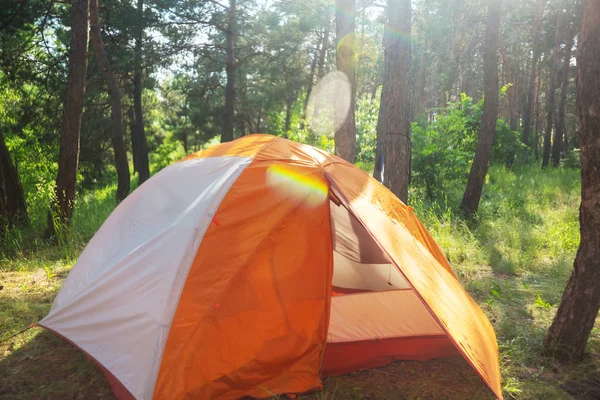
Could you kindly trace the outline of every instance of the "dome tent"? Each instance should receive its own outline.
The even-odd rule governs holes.
[[[382,185],[352,164],[312,147],[268,135],[251,135],[191,155],[166,168],[141,185],[118,206],[87,245],[59,292],[49,314],[39,324],[63,337],[86,353],[103,370],[118,398],[152,399],[269,397],[275,394],[300,393],[320,388],[322,377],[383,365],[398,359],[421,360],[461,354],[497,398],[502,398],[496,339],[490,322],[460,284],[446,258],[414,213]]]

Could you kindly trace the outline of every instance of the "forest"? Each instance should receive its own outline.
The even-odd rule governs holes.
[[[149,178],[189,154],[256,133],[269,134],[316,147],[354,164],[383,184],[414,211],[443,251],[460,281],[491,322],[497,335],[503,397],[519,399],[600,399],[600,63],[600,1],[591,0],[0,0],[0,399],[114,398],[104,377],[84,355],[57,336],[33,325],[47,314],[58,291],[83,249],[116,207]],[[400,361],[381,368],[323,380],[323,392],[307,395],[322,399],[487,399],[492,395],[463,360],[443,359],[424,362]]]

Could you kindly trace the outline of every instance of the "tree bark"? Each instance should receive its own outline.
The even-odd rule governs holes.
[[[410,86],[411,48],[410,44],[411,24],[411,0],[388,0],[388,21],[385,27],[384,38],[384,71],[383,86],[377,126],[377,134],[380,150],[378,161],[383,169],[383,182],[402,202],[407,203],[410,171],[411,140],[410,135]]]
[[[487,22],[484,55],[484,101],[480,132],[473,163],[471,168],[463,198],[460,207],[461,212],[466,215],[474,215],[477,211],[488,168],[496,125],[498,109],[498,53],[501,0],[488,0]]]
[[[522,142],[529,146],[529,139],[532,122],[532,117],[535,91],[535,87],[537,67],[537,63],[540,56],[540,43],[543,8],[544,0],[536,0],[536,8],[534,26],[533,55],[531,66],[529,81],[529,88],[527,98],[527,103],[524,114],[523,123],[523,129]]]
[[[500,47],[502,58],[502,63],[504,75],[507,84],[510,84],[510,87],[508,87],[506,92],[508,101],[509,111],[509,126],[512,131],[517,131],[517,103],[516,93],[517,86],[516,77],[512,74],[509,61],[506,52],[506,50],[500,38],[501,45]]]
[[[580,231],[581,239],[574,263],[573,272],[566,286],[559,308],[545,339],[545,350],[561,361],[577,361],[582,359],[587,342],[600,308],[600,231],[600,147],[600,78],[600,9],[600,3],[596,0],[585,0],[578,41],[577,68],[577,97],[579,121],[579,136],[581,155],[582,198],[580,208]]]
[[[130,175],[124,139],[124,132],[121,95],[117,80],[110,67],[110,63],[106,54],[103,41],[101,35],[98,13],[98,0],[90,0],[90,17],[91,35],[96,61],[102,73],[103,78],[107,85],[107,91],[109,96],[111,108],[112,145],[115,158],[115,162],[118,180],[116,195],[117,202],[124,200],[129,193],[130,185]]]
[[[0,131],[0,236],[4,233],[6,229],[16,225],[22,225],[28,223],[27,208],[23,188],[20,181],[17,169],[12,161],[10,154],[5,143],[4,135]]]
[[[133,165],[134,173],[138,173],[137,160],[137,156],[139,152],[136,148],[137,145],[135,131],[136,133],[136,126],[134,112],[133,108],[130,107],[128,110],[128,119],[131,138],[132,150],[132,161]]]
[[[138,173],[138,185],[140,185],[148,179],[150,175],[149,169],[148,150],[146,140],[142,104],[142,57],[143,21],[143,0],[137,0],[137,14],[139,26],[136,35],[134,53],[134,95],[135,131],[132,140],[132,151],[134,155],[134,159],[136,164],[135,168]]]
[[[58,169],[55,190],[56,199],[48,218],[47,236],[59,233],[65,233],[70,224],[73,213],[76,187],[76,178],[79,158],[81,121],[86,87],[87,53],[89,40],[89,23],[88,18],[89,0],[71,0],[71,36],[67,84],[64,97],[62,119]]]
[[[237,115],[235,116],[235,120],[237,124],[239,135],[241,137],[245,136],[248,128],[252,131],[249,120],[250,115],[249,110],[247,92],[247,80],[243,69],[238,67],[237,71],[237,77],[236,82],[238,95],[237,100],[238,107],[237,108]]]
[[[344,115],[335,115],[334,122],[335,154],[348,162],[353,163],[355,158],[356,134],[355,116],[356,76],[356,41],[355,30],[356,0],[336,0],[336,39],[337,43],[336,64],[338,70],[344,73],[350,86],[350,100],[349,108]],[[340,112],[336,106],[336,112]]]
[[[540,67],[540,71],[537,75],[537,86],[535,94],[535,115],[534,138],[534,143],[535,159],[538,160],[539,158],[539,134],[541,125],[540,116],[540,110],[541,106],[539,97],[541,92],[541,84],[542,80],[541,78],[542,72]]]
[[[549,83],[546,102],[547,110],[546,125],[545,130],[543,151],[542,168],[546,168],[549,164],[551,151],[551,144],[552,130],[554,122],[555,106],[556,77],[559,69],[559,49],[561,42],[561,32],[563,28],[563,11],[559,10],[557,15],[555,37],[553,52],[553,61],[549,76]]]
[[[229,0],[229,7],[227,12],[228,16],[228,24],[226,32],[226,77],[225,102],[223,118],[223,129],[221,138],[221,142],[228,142],[233,140],[234,116],[235,112],[234,108],[235,96],[235,81],[237,65],[235,59],[235,50],[237,38],[236,27],[236,0]]]
[[[574,42],[574,35],[575,33],[573,29],[569,29],[568,37],[566,43],[561,83],[561,95],[559,103],[559,107],[556,119],[555,133],[553,142],[552,153],[552,157],[553,167],[558,167],[560,163],[561,152],[565,149],[563,139],[566,135],[566,103],[568,90],[569,74],[570,69],[571,53]]]
[[[317,79],[320,80],[325,74],[325,63],[328,44],[329,38],[329,33],[330,27],[328,22],[325,27],[323,33],[323,38],[319,52],[318,66],[318,70]]]

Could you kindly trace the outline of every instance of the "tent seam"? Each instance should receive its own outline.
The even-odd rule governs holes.
[[[162,324],[167,327],[164,345],[159,349],[160,354],[157,358],[157,366],[156,371],[153,375],[152,386],[148,393],[151,393],[150,398],[153,398],[158,378],[162,364],[164,353],[170,334],[172,323],[178,308],[187,278],[191,270],[200,246],[211,223],[212,222],[208,222],[201,233],[198,236],[197,242],[191,247],[196,249],[193,253],[191,259],[187,268],[187,272],[176,301],[172,315],[168,324]],[[241,168],[235,179],[234,178],[227,188],[216,202],[214,209],[210,210],[211,221],[219,208],[223,200],[231,188],[243,173],[252,163],[253,159],[250,157],[241,157],[235,156],[239,158],[249,159],[249,162]]]

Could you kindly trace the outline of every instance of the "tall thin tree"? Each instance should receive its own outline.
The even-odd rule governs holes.
[[[62,118],[58,169],[55,190],[56,197],[52,212],[49,213],[47,234],[52,235],[69,226],[73,214],[80,144],[80,129],[86,86],[87,54],[89,39],[89,23],[88,18],[89,0],[71,0],[71,35],[67,84],[64,97]],[[58,221],[61,227],[55,226]]]
[[[4,135],[0,131],[0,237],[6,229],[16,224],[20,224],[27,221],[27,208],[23,188],[21,184],[17,170],[11,158],[10,154],[6,145]]]
[[[537,75],[537,84],[535,94],[535,116],[534,127],[533,142],[535,155],[535,159],[538,160],[539,158],[539,133],[541,130],[541,123],[540,112],[541,108],[540,95],[542,91],[542,71],[540,65]]]
[[[145,132],[142,102],[142,93],[143,89],[142,82],[142,45],[144,30],[144,0],[137,0],[137,22],[134,53],[134,93],[133,98],[134,104],[135,128],[132,139],[132,151],[134,154],[135,168],[138,173],[138,179],[140,185],[148,179],[150,175],[149,168],[148,151]]]
[[[484,53],[484,104],[478,141],[473,162],[460,208],[461,212],[467,215],[474,215],[478,208],[482,191],[489,165],[498,111],[498,54],[501,0],[487,0],[488,5],[486,35]]]
[[[529,82],[526,105],[523,120],[523,129],[522,140],[526,145],[530,145],[530,134],[533,123],[533,112],[535,92],[537,65],[537,63],[540,56],[540,44],[543,8],[544,0],[536,0],[536,6],[534,24],[533,47],[533,57],[531,62],[531,66],[529,78]]]
[[[555,131],[552,150],[552,159],[553,167],[558,167],[560,162],[561,153],[564,148],[564,142],[563,138],[566,134],[566,105],[568,89],[569,77],[571,58],[571,53],[574,42],[574,38],[575,32],[573,28],[568,28],[568,37],[566,43],[561,80],[561,93],[558,110],[556,117]]]
[[[546,104],[546,124],[544,136],[543,150],[542,167],[543,168],[547,167],[550,161],[552,129],[554,125],[555,107],[555,99],[556,83],[560,60],[559,53],[562,37],[564,10],[558,10],[556,22],[556,26],[552,60],[553,60],[549,75],[549,80]]]
[[[581,202],[579,215],[581,240],[574,263],[572,274],[566,286],[559,308],[545,339],[545,349],[561,361],[580,360],[583,356],[587,342],[600,308],[600,157],[600,90],[600,62],[600,3],[596,0],[585,0],[578,39],[577,68],[577,105],[579,121],[579,138],[581,161]]]
[[[227,12],[227,28],[225,32],[226,38],[226,53],[225,62],[226,76],[225,101],[223,117],[223,126],[221,142],[233,141],[234,114],[235,112],[234,106],[235,98],[235,81],[237,65],[235,58],[235,51],[237,38],[236,21],[236,0],[230,0]]]
[[[122,101],[119,86],[116,78],[111,69],[102,38],[98,13],[98,0],[90,0],[90,17],[91,35],[96,61],[102,73],[103,78],[106,83],[111,107],[111,118],[112,144],[115,160],[118,182],[116,197],[118,202],[123,201],[128,194],[130,187],[130,175],[124,138],[125,134],[123,123]]]
[[[347,81],[350,86],[350,100],[348,110],[341,110],[346,115],[336,115],[334,119],[335,150],[335,154],[349,162],[353,163],[355,158],[356,134],[355,111],[355,103],[356,89],[355,85],[356,71],[356,50],[357,44],[355,33],[356,0],[336,0],[336,40],[337,44],[336,61],[337,69],[346,75]]]
[[[410,175],[410,156],[411,152],[410,123],[410,91],[411,47],[410,43],[411,23],[411,0],[388,0],[388,20],[385,27],[384,40],[384,71],[382,92],[377,127],[377,134],[380,150],[383,160],[378,160],[378,164],[383,164],[383,183],[401,200],[406,203],[408,199],[408,190]]]

